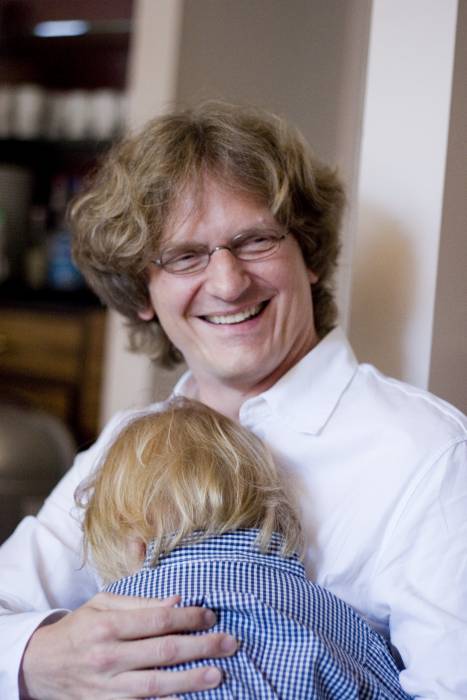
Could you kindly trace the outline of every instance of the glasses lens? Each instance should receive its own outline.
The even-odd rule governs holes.
[[[160,257],[160,266],[170,273],[181,274],[195,272],[206,267],[209,257],[208,253],[200,251],[190,250],[179,252],[169,251],[166,253],[162,253]]]
[[[278,247],[285,234],[281,234],[274,232],[256,232],[244,236],[232,242],[231,249],[234,254],[239,258],[243,260],[253,260],[262,258],[273,253]]]

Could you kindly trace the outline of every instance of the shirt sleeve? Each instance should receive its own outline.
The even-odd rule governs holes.
[[[38,626],[52,615],[69,611],[78,607],[98,592],[98,582],[94,573],[84,562],[82,547],[82,534],[79,510],[75,505],[74,496],[77,486],[87,477],[97,461],[98,456],[120,420],[118,415],[111,422],[93,447],[77,456],[75,463],[46,500],[37,517],[28,517],[23,520],[12,535],[0,548],[0,698],[19,699],[18,673],[22,657],[29,638]]]
[[[455,443],[424,469],[414,482],[408,485],[405,496],[392,523],[392,531],[388,533],[382,547],[372,584],[374,598],[380,602],[380,616],[388,618],[391,640],[401,655],[405,668],[400,674],[401,685],[409,695],[419,698],[443,700],[460,700],[467,697],[467,444],[466,440]]]

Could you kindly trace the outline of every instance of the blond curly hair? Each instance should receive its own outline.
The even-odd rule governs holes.
[[[205,175],[209,173],[238,193],[246,194],[266,204],[277,220],[295,236],[301,248],[307,267],[316,273],[318,280],[313,286],[314,320],[318,335],[322,337],[335,326],[337,312],[333,295],[333,279],[339,251],[339,231],[344,199],[343,189],[335,173],[317,160],[298,131],[277,116],[255,108],[209,100],[194,108],[174,112],[152,120],[137,134],[125,139],[111,150],[70,209],[69,216],[74,238],[73,249],[75,260],[89,283],[104,303],[120,312],[128,321],[132,349],[144,352],[161,365],[170,366],[184,358],[173,345],[156,319],[145,321],[137,314],[148,307],[148,268],[157,253],[162,234],[184,188],[191,186],[200,196]]]
[[[77,491],[76,500],[85,510],[83,525],[85,549],[103,580],[107,582],[129,574],[141,566],[148,543],[155,541],[152,564],[156,565],[161,553],[167,554],[189,537],[191,541],[244,528],[258,528],[257,545],[263,551],[267,551],[273,531],[283,535],[282,553],[286,555],[303,551],[303,540],[295,503],[287,489],[269,452],[258,438],[237,423],[196,401],[184,399],[174,399],[165,411],[139,415],[126,425],[110,445],[94,474]]]

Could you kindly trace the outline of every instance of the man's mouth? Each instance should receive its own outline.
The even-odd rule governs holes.
[[[210,323],[218,325],[228,325],[237,324],[258,316],[268,303],[268,301],[265,301],[250,307],[240,312],[220,315],[208,315],[201,317]]]

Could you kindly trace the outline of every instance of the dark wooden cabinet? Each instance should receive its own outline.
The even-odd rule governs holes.
[[[60,476],[47,449],[47,420],[55,416],[69,429],[79,450],[93,442],[99,431],[106,313],[81,279],[72,286],[62,283],[50,271],[63,268],[63,242],[71,249],[64,214],[68,199],[76,193],[83,179],[123,127],[128,55],[130,46],[133,0],[112,0],[104,3],[91,0],[0,0],[0,264],[0,304],[0,446],[3,450],[0,461],[0,542],[24,514],[35,511]],[[78,133],[62,125],[71,123],[70,111],[61,109],[61,128],[51,128],[60,98],[74,107],[71,97],[84,94],[86,108],[94,117],[94,127]],[[39,92],[41,103],[40,128],[19,130],[20,95],[31,88]],[[98,93],[122,97],[119,126],[103,133],[96,128],[96,115],[104,112]],[[42,37],[36,32],[39,23],[77,19],[85,21],[88,31],[80,36]],[[36,414],[39,408],[45,423],[30,430],[28,414]],[[11,447],[11,410],[19,410],[15,427],[15,444]],[[12,181],[22,174],[24,187],[12,190]],[[73,458],[56,459],[61,469],[66,469]]]
[[[0,168],[7,194],[0,189],[0,218],[3,222],[2,243],[7,272],[0,281],[0,401],[8,400],[43,409],[60,418],[70,428],[79,447],[92,442],[98,433],[105,324],[105,312],[81,279],[68,287],[52,276],[55,238],[69,247],[69,235],[64,214],[68,200],[79,188],[82,180],[111,143],[117,131],[101,137],[91,134],[78,137],[68,134],[51,135],[42,125],[34,136],[19,135],[10,127],[12,120],[9,111],[6,129],[0,130]],[[50,117],[49,97],[61,95],[66,98],[80,91],[89,97],[102,90],[123,96],[125,92],[134,0],[113,0],[109,2],[85,0],[0,0],[0,86],[13,92],[12,109],[18,109],[18,89],[28,85],[39,89],[45,100],[44,115]],[[41,23],[80,19],[87,29],[81,35],[46,37],[37,31]],[[10,193],[9,173],[15,169],[27,174],[28,184],[18,199]],[[35,274],[30,274],[32,258]]]
[[[39,308],[29,307],[15,308],[8,306],[0,306],[0,392],[2,399],[42,409],[60,418],[70,428],[79,448],[93,441],[98,433],[102,376],[105,323],[105,313],[101,308],[85,307]]]

